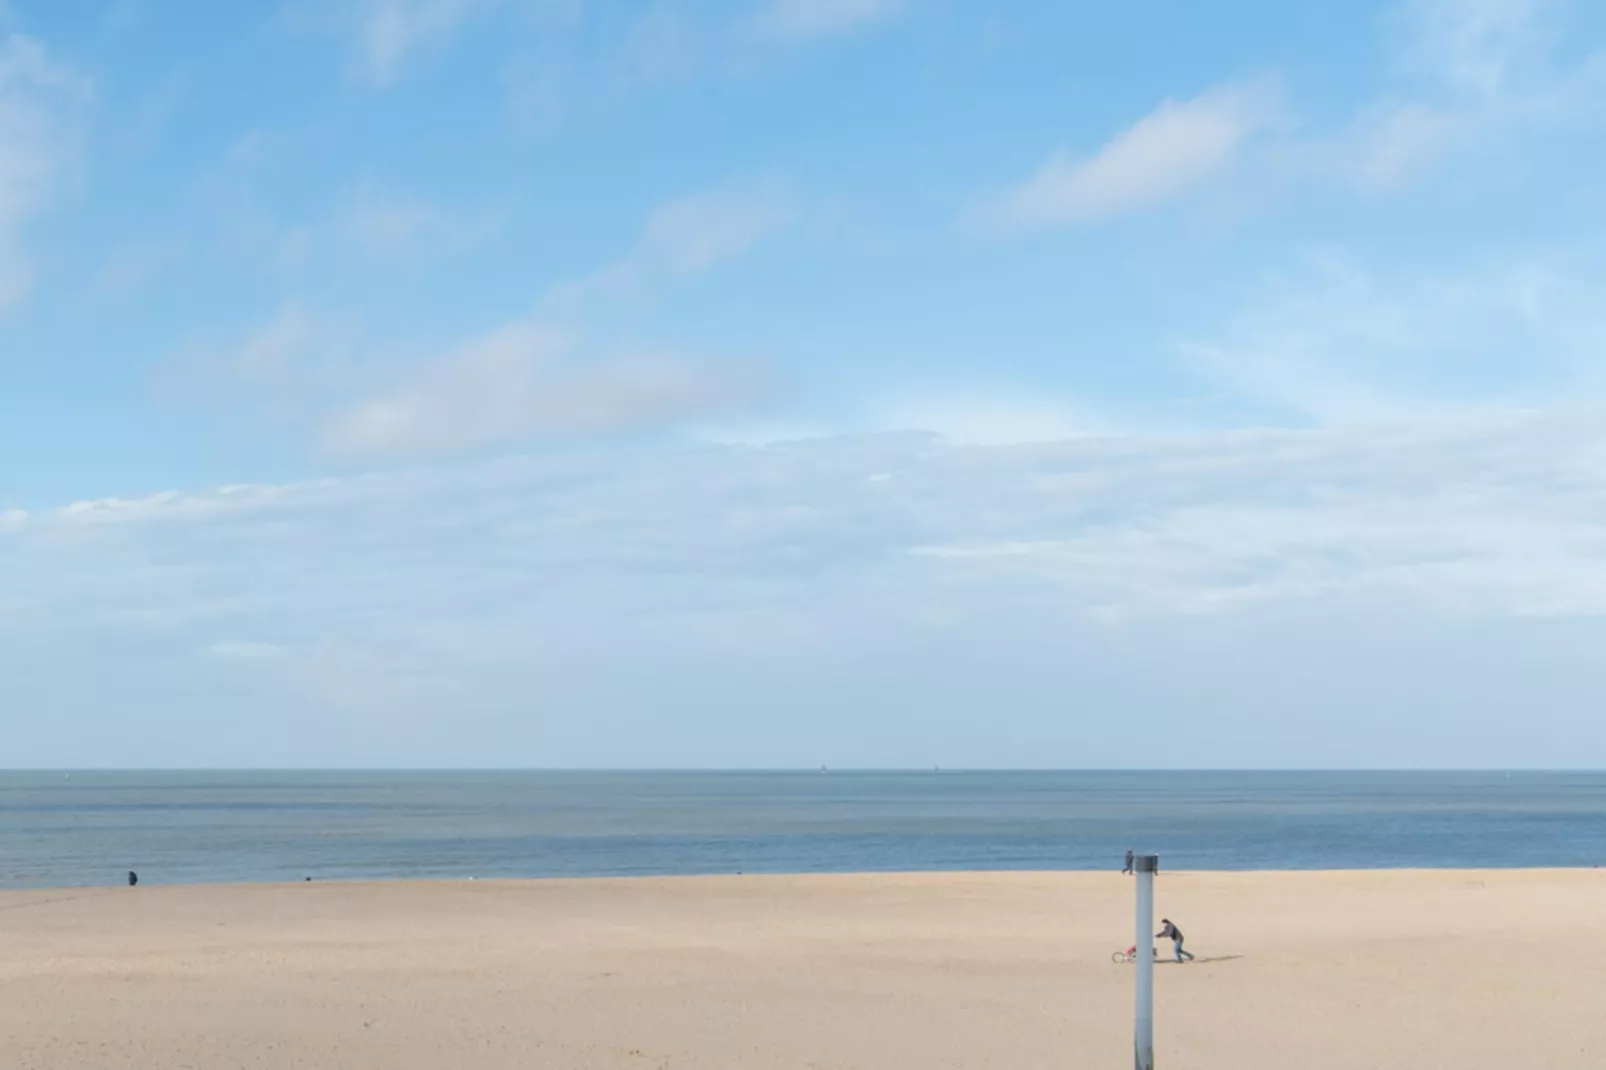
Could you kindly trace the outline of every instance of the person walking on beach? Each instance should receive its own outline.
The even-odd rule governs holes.
[[[1194,955],[1184,949],[1184,935],[1169,918],[1162,918],[1162,930],[1157,934],[1155,938],[1168,938],[1173,941],[1176,959],[1177,963],[1182,963],[1194,960]]]
[[[1134,854],[1133,850],[1129,848],[1125,853],[1124,866],[1122,872],[1123,875],[1131,875],[1134,870]]]

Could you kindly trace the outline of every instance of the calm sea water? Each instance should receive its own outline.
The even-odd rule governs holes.
[[[1160,853],[1165,869],[1238,869],[1590,866],[1606,863],[1606,774],[1592,773],[673,773],[431,772],[0,773],[0,887],[114,884],[132,867],[151,883],[341,879],[996,869],[1091,869],[1115,867],[1127,846]]]

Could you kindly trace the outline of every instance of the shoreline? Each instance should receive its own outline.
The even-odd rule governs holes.
[[[785,872],[730,872],[573,876],[441,876],[378,878],[307,878],[276,881],[199,881],[166,883],[142,873],[137,888],[122,883],[74,885],[0,886],[0,898],[32,894],[140,891],[163,889],[236,889],[259,890],[316,885],[326,887],[390,887],[458,885],[499,886],[605,885],[679,882],[880,880],[983,879],[1017,877],[1124,877],[1117,869],[981,869],[973,870],[876,870]],[[1165,869],[1163,863],[1157,878],[1285,878],[1322,877],[1545,874],[1587,874],[1602,870],[1603,866],[1415,867],[1260,869]]]

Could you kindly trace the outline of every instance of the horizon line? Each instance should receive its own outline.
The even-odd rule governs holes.
[[[935,763],[931,765],[881,766],[874,765],[724,766],[360,766],[329,765],[265,766],[200,765],[160,766],[115,766],[109,765],[0,767],[0,774],[145,773],[525,773],[564,774],[896,774],[912,773],[1001,774],[1348,774],[1421,773],[1444,774],[1606,774],[1604,767],[1522,766],[1112,766],[1101,767],[1045,766],[946,766]]]

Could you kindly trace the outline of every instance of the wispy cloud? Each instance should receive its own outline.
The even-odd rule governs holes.
[[[355,195],[346,211],[345,228],[358,245],[371,254],[393,254],[418,242],[440,226],[440,217],[434,208],[422,200],[402,195],[383,193],[370,187],[364,187]]]
[[[1477,134],[1478,121],[1468,114],[1425,103],[1413,102],[1384,104],[1360,117],[1351,136],[1336,143],[1341,157],[1340,169],[1348,172],[1362,189],[1372,192],[1385,192],[1402,187],[1429,171],[1451,152]]]
[[[1477,615],[1606,614],[1606,550],[1594,520],[1606,498],[1598,409],[1558,410],[1420,428],[1398,425],[1364,430],[1231,432],[1169,437],[1094,437],[1060,445],[959,447],[916,436],[816,440],[767,448],[713,447],[584,458],[514,459],[342,480],[88,503],[39,514],[0,553],[8,587],[51,623],[127,604],[141,554],[162,554],[174,608],[217,630],[252,617],[291,647],[334,620],[360,620],[375,633],[450,620],[476,631],[536,612],[535,644],[566,627],[597,627],[627,607],[665,625],[702,610],[735,613],[754,594],[774,613],[802,612],[832,576],[833,597],[895,595],[907,607],[957,593],[945,581],[970,577],[969,598],[1016,597],[1013,577],[1025,574],[1053,584],[1053,600],[1066,615],[1229,613],[1266,602],[1388,597]],[[219,571],[219,554],[249,545],[251,565]],[[478,534],[469,542],[439,536],[471,519]],[[570,619],[558,606],[597,610]],[[537,606],[526,593],[549,590]]]
[[[745,254],[789,223],[792,211],[786,198],[767,189],[689,197],[652,212],[635,247],[619,261],[530,302],[535,309],[455,343],[430,345],[372,332],[290,303],[276,317],[230,341],[191,344],[162,365],[159,381],[167,395],[204,400],[220,411],[256,410],[282,425],[308,429],[324,454],[340,458],[436,456],[551,437],[583,438],[655,431],[723,416],[765,392],[757,363],[690,358],[668,345],[588,345],[581,329],[558,330],[553,323],[585,324],[595,312],[590,300],[662,287],[707,272]],[[356,242],[390,254],[452,229],[443,218],[421,202],[367,199],[345,221]]]
[[[584,0],[535,0],[525,3],[502,2],[513,48],[502,73],[511,118],[524,131],[560,126],[568,115],[602,99],[656,92],[667,85],[761,78],[775,60],[877,27],[891,25],[920,7],[916,0],[736,0],[715,4],[647,2],[602,5]]]
[[[306,217],[286,211],[280,202],[283,179],[298,170],[301,145],[293,135],[253,128],[237,135],[196,182],[195,189],[212,215],[211,234],[221,250],[246,270],[293,274],[311,265],[325,250],[331,229]]]
[[[691,79],[754,73],[763,69],[766,61],[779,53],[820,45],[878,25],[889,24],[916,7],[912,0],[755,0],[719,16],[691,5],[643,4],[606,63],[626,86],[637,88]]]
[[[20,300],[31,286],[33,271],[23,238],[26,227],[49,204],[57,192],[74,149],[71,123],[75,108],[87,99],[90,87],[76,72],[50,55],[39,41],[17,34],[6,35],[0,25],[0,311]]]
[[[1544,64],[1548,42],[1547,22],[1559,14],[1555,0],[1402,0],[1388,18],[1391,48],[1402,71],[1474,96],[1493,97],[1509,90]]]
[[[694,195],[664,204],[652,212],[635,247],[622,258],[589,275],[555,288],[546,299],[551,306],[562,306],[696,276],[745,255],[789,226],[796,215],[790,196],[775,186],[758,186]]]
[[[302,303],[290,302],[263,321],[227,337],[191,341],[154,367],[151,378],[157,394],[167,401],[186,404],[232,428],[247,427],[299,431],[325,417],[331,409],[383,381],[382,370],[389,363],[377,357],[359,325],[317,312]]]
[[[644,271],[661,270],[683,275],[701,272],[742,255],[784,227],[792,219],[792,210],[785,196],[773,188],[712,193],[676,200],[656,209],[648,219],[640,246],[630,259]]]
[[[447,40],[470,15],[495,7],[499,0],[362,0],[355,13],[354,31],[361,70],[375,85],[384,86],[397,80],[410,60]]]
[[[940,394],[916,395],[879,406],[871,415],[871,424],[876,430],[932,432],[953,443],[984,445],[1055,442],[1080,438],[1109,430],[1105,422],[1077,405],[1051,397],[1016,395],[985,389],[972,389]]]
[[[1278,93],[1269,83],[1222,87],[1186,101],[1168,100],[1088,157],[1060,152],[1027,181],[990,206],[988,216],[998,224],[1012,228],[1083,226],[1171,202],[1226,171],[1250,140],[1276,127],[1282,114]]]
[[[1561,62],[1554,47],[1566,34],[1566,6],[1547,0],[1403,0],[1387,21],[1387,39],[1401,82],[1362,110],[1349,133],[1330,145],[1335,167],[1370,192],[1389,192],[1409,185],[1457,153],[1522,134],[1596,124],[1606,116],[1606,53],[1598,51],[1577,61]]]
[[[348,240],[367,256],[389,260],[412,257],[425,258],[456,254],[469,248],[494,231],[495,223],[491,218],[475,219],[456,216],[424,198],[364,183],[354,191],[343,208],[338,226]]]
[[[310,213],[302,203],[293,210],[286,210],[285,179],[296,170],[298,154],[306,149],[294,137],[254,131],[238,137],[197,185],[218,220],[216,231],[230,254],[244,258],[257,271],[266,266],[291,274],[337,259],[368,261],[364,266],[412,266],[461,254],[496,236],[504,222],[494,207],[483,205],[468,208],[391,183],[363,179],[331,197],[326,207]]]
[[[409,370],[402,382],[335,415],[326,425],[322,441],[330,452],[343,457],[440,455],[543,437],[583,437],[656,430],[708,416],[745,398],[747,391],[737,374],[727,369],[706,369],[668,356],[602,357],[576,361],[576,345],[567,337],[537,322],[508,325],[451,353]]]
[[[772,32],[785,37],[808,39],[845,32],[890,19],[906,10],[907,0],[772,0],[762,17],[765,26]]]
[[[1519,136],[1597,129],[1606,116],[1606,49],[1563,61],[1556,46],[1567,34],[1566,5],[1548,0],[1402,0],[1382,22],[1382,44],[1394,60],[1387,78],[1360,101],[1350,119],[1330,129],[1299,129],[1273,81],[1223,87],[1186,101],[1170,100],[1089,155],[1060,151],[1023,184],[985,205],[981,216],[993,225],[1014,229],[1086,226],[1175,202],[1232,172],[1268,190],[1337,183],[1372,194],[1390,194],[1408,188],[1457,154],[1506,143]]]
[[[222,640],[213,643],[206,647],[206,652],[215,657],[234,661],[255,661],[276,660],[285,656],[288,652],[286,648],[275,644],[245,640]]]
[[[1233,317],[1219,338],[1186,347],[1194,361],[1247,408],[1249,421],[1327,424],[1465,418],[1476,413],[1509,412],[1602,395],[1606,380],[1598,370],[1598,355],[1606,341],[1606,295],[1596,281],[1602,276],[1584,265],[1515,260],[1435,274],[1390,272],[1327,257],[1269,280],[1242,296],[1244,311]]]
[[[1048,744],[1088,759],[1093,720],[1064,729],[1067,672],[1085,694],[1135,701],[1159,663],[1176,667],[1194,698],[1209,681],[1211,717],[1175,716],[1181,693],[1155,699],[1170,733],[1195,734],[1212,761],[1228,761],[1264,733],[1224,721],[1252,701],[1276,724],[1297,700],[1307,747],[1325,731],[1311,705],[1386,648],[1391,703],[1422,687],[1441,697],[1484,663],[1481,652],[1552,640],[1567,621],[1588,623],[1577,650],[1595,650],[1606,611],[1606,545],[1597,520],[1606,506],[1606,425],[1599,408],[1558,409],[1419,426],[1084,438],[1064,444],[959,447],[924,436],[841,438],[778,445],[560,453],[283,485],[234,487],[46,509],[0,535],[0,667],[13,682],[13,708],[84,709],[138,693],[153,718],[178,717],[213,764],[251,760],[249,735],[209,727],[193,696],[293,729],[304,723],[318,742],[279,760],[375,761],[374,737],[406,743],[384,760],[573,763],[798,761],[862,735],[862,696],[897,694],[916,720],[892,722],[901,747],[917,722],[928,735],[956,718],[970,725],[979,694],[1035,745],[1012,759],[1026,765]],[[18,762],[44,762],[46,741],[81,737],[47,720],[7,752]],[[1426,732],[1419,753],[1373,752],[1366,761],[1417,761],[1444,751]],[[1423,637],[1452,634],[1439,664],[1417,665]],[[1366,702],[1337,702],[1329,729],[1340,736]],[[746,733],[755,711],[804,731]],[[1594,726],[1598,692],[1585,687],[1577,724]],[[1298,686],[1279,690],[1274,673],[1297,662]],[[1567,693],[1591,676],[1581,652]],[[160,754],[117,748],[123,760],[160,761]],[[1123,738],[1098,758],[1118,762],[1131,740]],[[273,673],[248,671],[273,647]],[[1500,677],[1531,697],[1534,678]],[[330,754],[330,736],[353,739],[354,748]],[[1287,765],[1319,757],[1305,752],[1276,755]],[[166,739],[143,718],[139,737]]]
[[[1387,425],[1356,434],[1244,433],[1188,439],[1201,452],[1185,460],[1178,440],[1125,471],[1118,491],[1098,466],[1064,473],[1084,516],[1099,518],[1083,529],[1047,537],[969,539],[920,549],[960,567],[1057,583],[1086,607],[1118,615],[1229,614],[1272,603],[1319,602],[1330,608],[1396,601],[1479,615],[1601,615],[1606,609],[1606,546],[1578,526],[1584,511],[1605,493],[1586,428],[1598,409],[1419,430]],[[1533,527],[1506,510],[1552,480],[1576,486]],[[1107,511],[1129,493],[1149,501],[1144,517]],[[1173,489],[1149,498],[1163,484]],[[1524,486],[1526,471],[1538,482]]]
[[[590,457],[515,458],[295,485],[224,488],[215,492],[81,503],[40,514],[11,534],[6,556],[91,553],[90,530],[155,551],[141,532],[173,531],[167,548],[211,552],[243,537],[267,552],[266,568],[282,553],[300,557],[338,530],[324,551],[351,567],[346,550],[372,544],[365,568],[393,576],[400,556],[426,568],[416,583],[349,587],[379,601],[410,599],[474,562],[483,594],[529,567],[514,588],[549,582],[609,584],[613,593],[657,600],[656,611],[672,615],[683,605],[634,583],[696,570],[714,587],[677,592],[696,601],[757,575],[785,582],[775,596],[806,598],[814,578],[827,571],[886,562],[888,552],[928,561],[980,562],[1037,570],[1063,583],[1068,612],[1121,608],[1161,614],[1228,610],[1255,599],[1308,599],[1328,591],[1373,589],[1493,614],[1606,613],[1606,550],[1593,521],[1606,497],[1599,408],[1561,407],[1419,427],[1401,423],[1360,430],[1220,432],[1172,436],[1092,436],[1071,443],[992,447],[947,445],[919,435],[824,439],[771,447],[702,447]],[[460,559],[461,544],[434,540],[445,515],[481,516],[496,509],[502,519],[483,532],[499,552]],[[251,582],[277,613],[294,611],[297,593]],[[17,573],[18,589],[38,595],[39,583]],[[604,567],[580,577],[571,571],[582,560]],[[373,619],[399,621],[376,603]],[[501,608],[520,602],[511,588]]]

